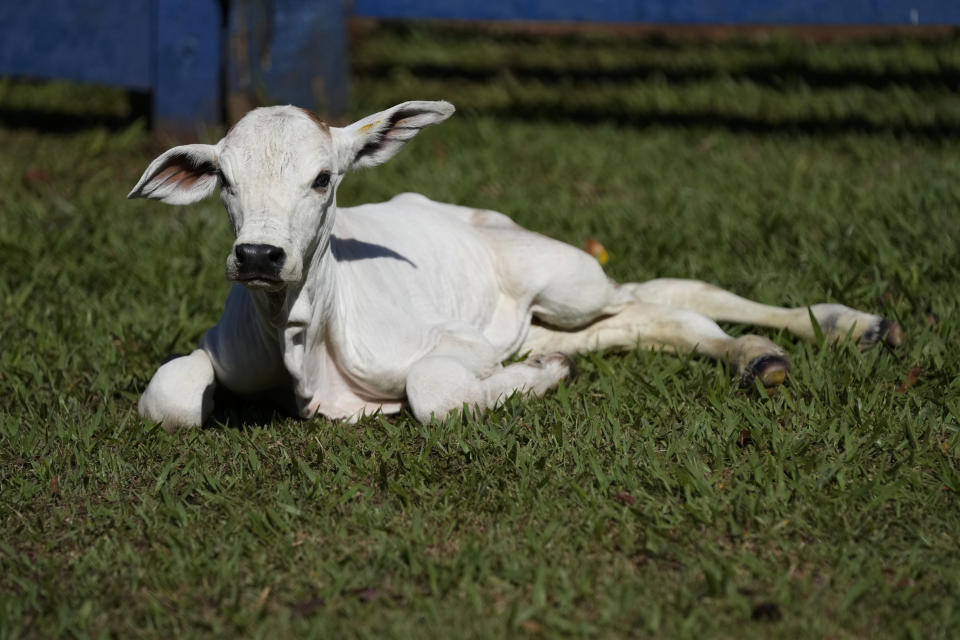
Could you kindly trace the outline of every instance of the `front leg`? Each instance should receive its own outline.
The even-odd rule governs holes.
[[[499,363],[496,351],[480,333],[451,333],[444,336],[432,352],[412,365],[406,377],[406,395],[412,413],[422,423],[428,423],[433,419],[441,420],[448,414],[466,407],[483,411],[498,406],[515,392],[541,395],[574,373],[574,362],[567,356],[560,353],[540,354],[521,362],[503,366]]]
[[[213,408],[213,396],[216,384],[214,369],[210,358],[204,350],[198,348],[189,355],[176,358],[162,365],[154,375],[140,399],[138,406],[140,417],[159,423],[169,432],[173,432],[182,427],[200,426],[209,415]]]

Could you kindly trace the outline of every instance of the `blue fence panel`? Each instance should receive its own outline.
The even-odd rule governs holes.
[[[490,0],[483,2],[468,0],[354,0],[353,16],[378,18],[411,18],[568,21],[739,25],[756,24],[833,25],[939,25],[960,24],[960,0],[791,0],[780,2],[769,0],[590,0],[577,2],[541,0]]]
[[[257,95],[266,102],[291,102],[305,106],[320,105],[329,116],[345,111],[348,84],[344,9],[341,0],[0,0],[0,74],[42,78],[57,78],[152,91],[155,122],[162,128],[189,132],[197,123],[219,121],[224,87],[230,96]],[[924,25],[960,24],[960,0],[786,0],[593,0],[586,2],[535,0],[491,0],[482,4],[471,0],[354,0],[353,14],[362,17],[619,22],[674,24]],[[225,62],[223,44],[230,44]]]
[[[199,123],[214,123],[220,119],[222,40],[221,6],[219,0],[36,0],[0,3],[0,74],[34,78],[71,80],[152,92],[155,125],[172,132],[191,133]]]
[[[27,0],[0,3],[0,74],[44,78],[59,78],[91,83],[117,85],[128,88],[146,90],[152,86],[151,48],[153,0],[135,0],[119,3],[96,0]]]

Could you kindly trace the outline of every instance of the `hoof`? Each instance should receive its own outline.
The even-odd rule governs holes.
[[[777,355],[763,355],[753,359],[741,373],[740,383],[741,387],[753,387],[754,381],[759,380],[763,386],[768,388],[784,384],[790,372],[790,363],[785,357]]]
[[[541,354],[531,357],[524,361],[525,365],[543,368],[551,364],[558,363],[566,368],[567,374],[563,377],[567,381],[571,381],[577,377],[579,373],[576,363],[571,357],[564,353],[560,352],[554,352],[546,354]]]
[[[565,379],[568,382],[575,380],[579,375],[579,370],[578,366],[573,358],[568,355],[563,353],[558,354],[565,359],[568,366],[568,373]]]
[[[872,347],[877,344],[882,340],[884,345],[890,348],[897,348],[903,344],[907,338],[904,329],[897,323],[883,318],[864,333],[860,341],[860,346],[865,349]]]
[[[892,348],[896,348],[902,345],[906,340],[906,334],[902,327],[897,323],[890,323],[884,340],[886,345]]]

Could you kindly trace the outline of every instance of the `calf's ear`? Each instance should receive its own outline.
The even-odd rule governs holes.
[[[219,179],[217,158],[214,145],[192,144],[172,148],[157,157],[149,166],[137,184],[127,197],[156,199],[169,204],[182,205],[197,202],[214,191]]]
[[[362,119],[346,127],[331,129],[338,146],[338,153],[342,170],[375,166],[383,163],[393,156],[424,127],[441,122],[451,116],[456,109],[451,103],[444,101],[408,101]]]

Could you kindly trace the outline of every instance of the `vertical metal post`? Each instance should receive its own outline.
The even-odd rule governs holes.
[[[155,0],[155,12],[153,68],[153,106],[155,129],[179,135],[196,135],[199,126],[219,123],[222,117],[221,100],[222,22],[221,3],[217,0]]]

